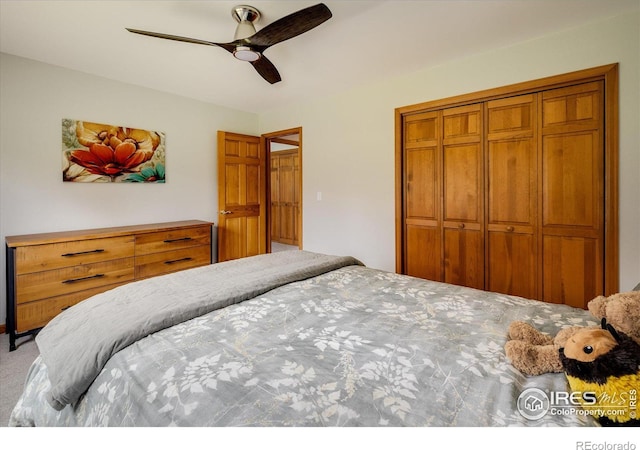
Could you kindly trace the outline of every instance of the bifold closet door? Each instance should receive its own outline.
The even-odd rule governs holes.
[[[442,215],[444,266],[444,282],[484,289],[484,240],[483,155],[483,141],[482,103],[467,106],[445,109],[442,114],[443,134],[442,144],[443,208]]]
[[[530,94],[487,102],[487,162],[486,166],[487,190],[487,290],[531,298],[538,298],[537,204],[538,200],[537,179],[537,94]]]
[[[396,267],[399,272],[428,279],[582,308],[599,295],[611,295],[619,290],[618,179],[618,68],[616,64],[396,109]]]
[[[543,283],[543,301],[561,303],[584,308],[589,300],[602,293],[604,285],[604,170],[603,117],[603,82],[593,82],[542,92],[542,148],[540,177],[542,213],[541,219]]]
[[[299,245],[298,235],[300,207],[299,173],[299,162],[298,149],[272,152],[270,156],[271,166],[271,240],[289,245]]]
[[[437,281],[443,281],[442,261],[441,210],[440,168],[441,160],[439,146],[441,121],[439,112],[427,112],[404,117],[403,123],[403,175],[403,217],[404,237],[403,241],[404,273],[414,276]]]

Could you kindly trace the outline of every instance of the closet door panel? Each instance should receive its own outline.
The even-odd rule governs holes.
[[[405,149],[428,147],[437,146],[439,122],[439,116],[438,112],[426,112],[422,113],[409,115],[404,117],[403,126],[403,145]]]
[[[542,126],[547,133],[565,133],[589,129],[599,129],[602,124],[602,82],[591,82],[565,88],[548,90],[542,93]]]
[[[440,115],[437,111],[406,116],[403,123],[404,135],[404,179],[403,184],[404,200],[403,235],[404,233],[403,254],[404,274],[442,282],[441,210],[440,165],[441,158],[438,148],[440,137],[439,131]]]
[[[487,233],[486,275],[487,289],[498,292],[532,298],[537,298],[538,271],[536,226],[537,210],[537,185],[536,94],[531,94],[487,102],[487,155],[486,159]]]
[[[482,113],[481,104],[475,104],[466,106],[445,109],[443,112],[443,130],[442,134],[445,145],[452,144],[470,142],[478,142],[482,135]]]
[[[479,289],[484,289],[484,253],[482,233],[479,231],[449,228],[444,230],[444,281],[453,284],[466,286]]]
[[[438,211],[440,203],[438,197],[439,192],[438,185],[438,165],[437,148],[433,147],[429,148],[422,148],[407,150],[406,155],[407,164],[406,173],[406,217],[413,219],[417,218],[437,220],[439,215]]]
[[[444,221],[458,221],[479,223],[482,217],[481,204],[481,172],[482,164],[480,144],[473,144],[445,146],[443,155],[444,161]]]
[[[298,245],[299,241],[298,234],[300,196],[299,179],[299,161],[298,150],[272,151],[270,156],[271,164],[271,227],[271,240],[290,245]]]
[[[488,180],[488,222],[492,224],[519,224],[534,225],[536,214],[536,154],[535,143],[532,138],[499,141],[493,141],[489,143],[488,152],[487,176]]]
[[[277,241],[280,237],[280,216],[279,193],[279,159],[276,154],[270,154],[270,162],[271,166],[270,171],[270,175],[271,217],[270,221],[271,227],[271,240]]]
[[[482,105],[475,104],[462,107],[448,108],[443,111],[443,132],[442,149],[443,203],[442,212],[444,280],[449,283],[484,289],[484,207],[483,182]]]
[[[491,291],[520,296],[527,298],[537,298],[536,279],[535,275],[537,261],[535,249],[535,237],[532,233],[496,232],[489,230],[487,243],[488,255],[488,282],[487,289]]]
[[[585,308],[591,299],[604,292],[604,156],[602,98],[602,82],[594,82],[544,92],[542,103],[542,148],[540,168],[542,257],[543,277],[543,300]]]
[[[295,160],[297,153],[293,154],[288,152],[284,153],[279,156],[279,189],[281,210],[280,229],[280,242],[291,245],[297,245],[297,239],[296,232],[297,228],[296,211],[296,179]]]
[[[547,227],[551,226],[578,227],[596,230],[600,229],[602,192],[601,180],[602,176],[602,151],[598,132],[586,132],[557,135],[545,136],[543,142],[543,225]]]
[[[405,274],[436,281],[442,281],[441,258],[442,260],[441,247],[441,236],[438,226],[433,226],[407,225],[406,230],[405,265],[406,269]]]
[[[601,294],[603,290],[602,268],[600,262],[602,257],[601,248],[597,239],[582,238],[561,236],[545,236],[543,241],[544,269],[543,301],[554,303],[561,303],[580,308],[585,308],[588,301]]]

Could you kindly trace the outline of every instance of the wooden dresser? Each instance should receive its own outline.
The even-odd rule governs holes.
[[[15,350],[15,340],[20,337],[35,333],[62,311],[91,296],[129,282],[190,268],[211,264],[211,222],[192,220],[175,222],[108,228],[12,236],[6,236],[7,278],[7,331],[10,335],[10,351]]]

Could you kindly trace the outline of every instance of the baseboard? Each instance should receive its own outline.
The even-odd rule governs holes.
[[[0,334],[4,334],[6,331],[6,325],[4,324],[0,324]]]

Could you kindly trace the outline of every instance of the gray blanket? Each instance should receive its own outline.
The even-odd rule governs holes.
[[[284,284],[306,279],[345,266],[362,264],[354,258],[323,255],[301,251],[292,251],[259,256],[226,262],[131,283],[95,296],[74,306],[55,318],[38,334],[36,341],[48,371],[51,387],[47,399],[53,408],[60,410],[76,401],[88,388],[110,358],[120,350],[148,335],[217,309],[255,297]]]

